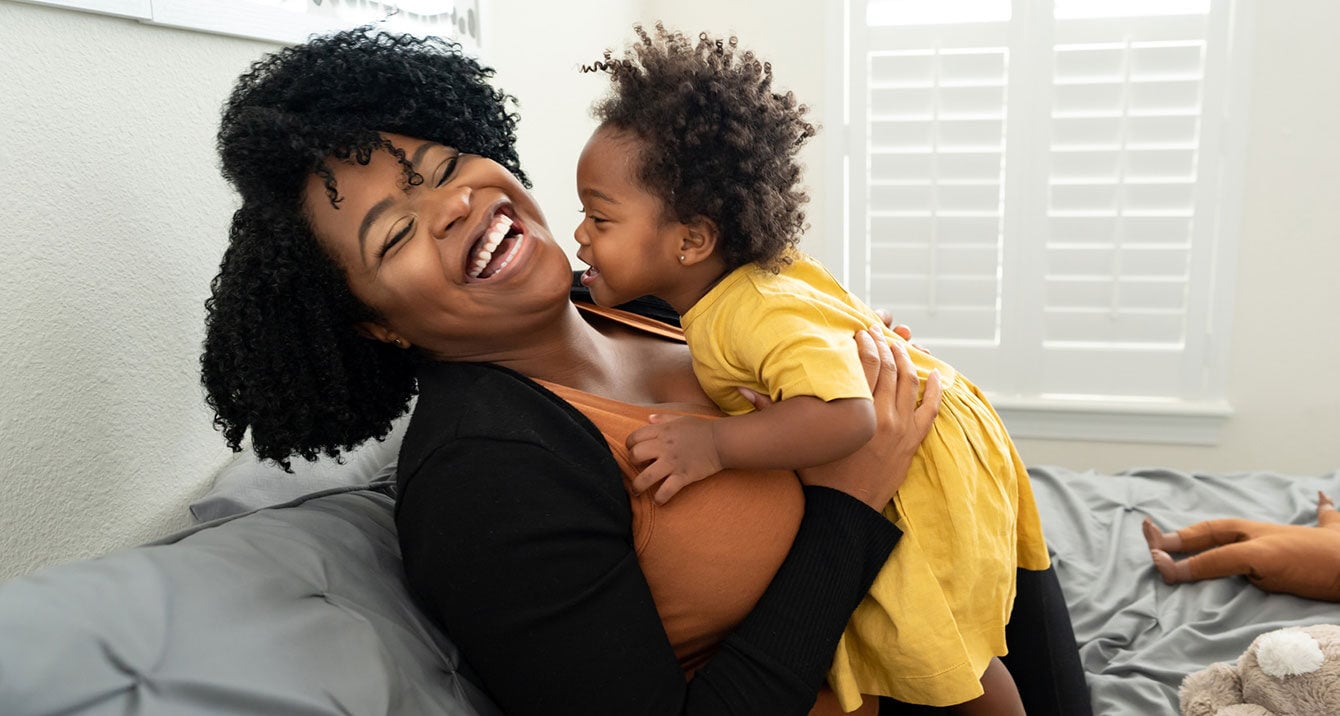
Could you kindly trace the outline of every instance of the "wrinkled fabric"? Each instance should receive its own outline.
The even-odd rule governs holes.
[[[983,694],[979,679],[993,657],[1007,654],[1005,631],[1016,592],[1016,569],[1045,570],[1049,561],[1025,468],[1001,421],[981,392],[950,366],[925,352],[907,349],[921,379],[938,369],[944,394],[938,416],[914,458],[901,489],[883,513],[903,531],[904,537],[853,616],[836,652],[828,680],[844,709],[853,710],[862,703],[861,693],[889,696],[904,702],[944,706],[965,702]],[[753,409],[735,389],[741,385],[777,400],[803,395],[829,400],[872,397],[852,339],[856,332],[879,322],[873,311],[845,290],[818,262],[797,253],[777,274],[753,265],[740,266],[716,284],[681,318],[697,378],[707,394],[727,413],[738,414]],[[891,344],[904,340],[886,329]]]
[[[1168,586],[1154,567],[1140,527],[1145,516],[1168,529],[1231,516],[1283,524],[1315,524],[1317,490],[1340,496],[1340,472],[1314,477],[1298,477],[1262,472],[1223,475],[1195,474],[1165,469],[1139,469],[1113,474],[1035,466],[1030,469],[1034,491],[1072,621],[1096,716],[1177,716],[1177,689],[1184,677],[1216,662],[1235,661],[1258,635],[1281,627],[1340,623],[1340,605],[1261,591],[1242,576]]]
[[[405,590],[389,495],[360,490],[311,498],[281,509],[267,509],[184,533],[157,545],[136,548],[99,559],[58,566],[0,585],[0,714],[7,716],[216,716],[221,714],[494,716],[499,713],[480,690],[461,676],[458,650],[420,614]]]

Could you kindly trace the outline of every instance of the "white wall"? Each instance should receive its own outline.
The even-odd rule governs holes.
[[[1340,4],[1331,0],[1245,1],[1253,4],[1256,25],[1250,93],[1250,120],[1240,256],[1231,344],[1229,399],[1236,413],[1226,426],[1220,446],[1206,447],[1065,441],[1019,440],[1025,462],[1107,470],[1150,465],[1217,471],[1269,469],[1298,474],[1318,474],[1340,468],[1340,280],[1340,87],[1333,75],[1340,62],[1340,46],[1333,39],[1340,22]],[[791,88],[823,118],[827,88],[824,72],[826,3],[756,0],[649,0],[647,19],[658,18],[684,32],[738,33],[742,43],[773,62],[779,85]],[[830,225],[824,191],[823,156],[840,150],[836,127],[826,127],[807,154],[815,238]],[[811,241],[807,248],[822,255],[823,246]]]
[[[521,120],[518,131],[518,149],[522,165],[533,183],[533,191],[558,242],[574,257],[577,246],[571,235],[579,219],[575,182],[576,161],[596,123],[589,114],[591,104],[606,92],[609,83],[603,74],[580,74],[580,66],[600,58],[604,48],[618,46],[631,32],[638,8],[634,0],[595,4],[540,2],[533,0],[491,0],[492,31],[487,37],[486,61],[497,69],[495,84],[518,98]]]
[[[0,578],[154,538],[188,523],[184,505],[230,455],[204,407],[197,366],[209,280],[218,268],[233,200],[217,169],[213,146],[219,108],[234,78],[269,45],[145,26],[131,21],[0,1],[0,301],[0,530]]]

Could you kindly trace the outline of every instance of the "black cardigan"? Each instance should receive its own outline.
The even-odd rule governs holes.
[[[420,395],[399,455],[397,524],[410,589],[461,649],[482,685],[509,716],[536,714],[805,714],[812,705],[847,620],[902,534],[879,513],[838,490],[805,488],[806,509],[791,551],[758,604],[711,661],[686,684],[658,615],[633,548],[631,508],[619,469],[598,429],[575,408],[522,375],[490,364],[441,364],[426,366],[419,374]]]

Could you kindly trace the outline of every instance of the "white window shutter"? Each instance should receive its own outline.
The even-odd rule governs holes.
[[[1195,242],[1213,242],[1212,232],[1197,233],[1197,182],[1201,172],[1214,177],[1214,154],[1202,152],[1208,14],[1127,18],[1055,19],[1049,142],[1042,152],[1048,161],[1046,222],[1043,226],[1044,289],[1039,373],[1041,394],[1187,398],[1197,388],[1184,382],[1183,364],[1201,355],[1200,335],[1188,321],[1196,288],[1191,282]]]
[[[919,336],[934,336],[939,344],[980,351],[997,349],[1001,336],[1001,274],[1009,62],[1009,22],[906,27],[868,27],[862,40],[870,44],[861,71],[853,71],[854,118],[863,117],[852,136],[851,193],[868,204],[861,221],[853,220],[854,235],[865,234],[864,246],[852,246],[850,288],[873,305],[890,309],[899,321],[916,327]],[[866,84],[858,89],[854,84],[859,74]]]
[[[1202,401],[1222,399],[1222,378],[1209,371],[1209,325],[1221,191],[1220,120],[1226,71],[1227,0],[1098,1],[1090,0],[964,0],[936,3],[871,0],[851,16],[850,43],[849,283],[854,292],[913,327],[918,337],[997,397],[1117,400]]]

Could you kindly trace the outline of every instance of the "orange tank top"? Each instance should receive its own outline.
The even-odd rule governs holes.
[[[688,486],[664,507],[655,504],[648,493],[633,496],[630,483],[640,470],[630,462],[625,440],[630,433],[646,424],[652,412],[691,414],[620,402],[545,381],[543,385],[581,411],[603,434],[622,472],[632,506],[635,549],[666,632],[687,679],[711,658],[720,642],[752,610],[786,556],[798,530],[805,505],[801,485],[790,471],[728,470]],[[668,339],[683,341],[680,330],[631,313],[578,303],[583,310]],[[825,689],[811,715],[843,713]],[[720,417],[718,412],[704,408],[697,416]],[[876,710],[864,707],[857,713],[874,714]],[[874,699],[865,699],[866,707],[875,706]]]

